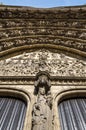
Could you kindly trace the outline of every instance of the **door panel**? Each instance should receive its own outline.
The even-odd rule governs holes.
[[[62,130],[86,130],[86,99],[84,98],[81,98],[77,99],[71,99],[63,101],[59,104],[59,113],[61,125]]]
[[[5,98],[7,97],[3,98],[1,96],[0,101],[0,130],[23,130],[24,121],[26,112],[26,103],[23,101],[19,99],[13,98]]]

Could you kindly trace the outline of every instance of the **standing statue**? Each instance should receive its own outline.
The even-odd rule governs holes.
[[[35,83],[35,88],[37,96],[37,100],[33,107],[32,118],[32,130],[52,130],[52,99],[50,89],[50,82],[49,77],[44,74],[40,74],[38,77],[36,82]]]

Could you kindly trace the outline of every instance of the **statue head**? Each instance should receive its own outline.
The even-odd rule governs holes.
[[[46,93],[45,87],[43,86],[44,87],[39,87],[38,94],[41,95],[45,95]]]
[[[35,86],[35,94],[38,94],[39,91],[41,94],[45,94],[43,93],[47,94],[47,93],[50,89],[51,85],[50,81],[50,77],[49,74],[48,74],[44,72],[40,72],[42,73],[38,73],[36,77]]]

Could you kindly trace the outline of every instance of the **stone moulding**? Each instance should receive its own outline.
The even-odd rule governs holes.
[[[39,44],[44,46],[48,44],[57,46],[57,49],[59,45],[60,47],[61,48],[66,48],[67,51],[70,49],[68,48],[72,49],[72,52],[76,51],[78,55],[82,55],[82,56],[86,57],[86,12],[86,6],[69,7],[44,9],[33,8],[27,7],[23,7],[9,6],[1,5],[0,8],[0,59],[3,54],[3,52],[5,56],[6,50],[8,54],[12,49],[17,50],[15,49],[19,47],[21,48],[24,46],[28,46],[28,50],[33,44],[35,46]]]
[[[34,8],[26,7],[6,6],[1,5],[0,10],[0,17],[3,18],[8,18],[6,17],[11,18],[18,18],[16,17],[20,18],[24,17],[22,18],[33,18],[33,14],[35,13],[34,18],[44,18],[42,19],[49,17],[47,18],[63,18],[63,16],[66,18],[84,18],[86,14],[86,6],[78,6],[72,7],[74,6],[70,7],[67,7],[63,8],[65,7],[55,8],[42,9],[40,8]],[[39,15],[40,14],[42,15]],[[47,15],[48,13],[48,16]]]
[[[51,82],[52,80],[51,84],[53,85],[57,84],[55,85],[70,85],[68,86],[72,85],[79,86],[77,85],[82,85],[86,86],[86,78],[84,77],[79,77],[81,78],[77,77],[76,78],[74,77],[69,77],[71,78],[67,77],[61,77],[55,76],[57,77],[52,76],[54,77],[50,76]],[[18,76],[19,77],[15,76],[17,77],[13,76],[0,76],[0,84],[2,85],[3,84],[8,85],[6,84],[14,85],[12,84],[16,84],[20,85],[18,84],[23,85],[23,84],[26,85],[33,85],[35,80],[35,76],[26,77],[24,76],[25,77],[21,76],[22,77]]]
[[[83,51],[78,50],[70,47],[68,47],[57,45],[51,44],[53,45],[49,44],[35,44],[31,45],[27,45],[15,47],[8,49],[4,51],[1,51],[0,54],[0,60],[8,58],[8,57],[17,55],[23,53],[25,51],[26,52],[30,52],[35,51],[40,49],[44,49],[43,48],[48,50],[48,49],[54,52],[60,52],[64,53],[68,55],[68,54],[76,57],[80,58],[80,57],[85,60],[86,56],[86,53]]]

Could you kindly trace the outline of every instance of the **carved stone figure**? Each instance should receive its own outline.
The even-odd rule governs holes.
[[[38,95],[37,96],[37,101],[34,105],[33,108],[32,117],[33,115],[32,120],[32,130],[52,130],[52,99],[50,89],[50,81],[49,81],[47,76],[45,75],[40,75],[39,80],[38,78],[37,82],[35,82],[36,87],[36,91]]]

